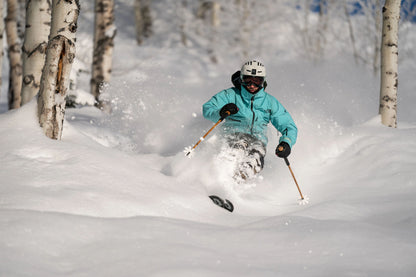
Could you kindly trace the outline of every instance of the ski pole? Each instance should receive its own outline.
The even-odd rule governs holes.
[[[301,197],[301,200],[304,200],[304,198],[301,191],[299,186],[297,182],[293,172],[290,166],[289,160],[286,158],[288,157],[284,158],[285,161],[290,171],[296,185],[298,190]]]
[[[287,157],[284,158],[286,164],[288,167],[290,171],[296,185],[298,190],[301,197],[301,200],[304,200],[304,198],[301,191],[299,186],[297,182],[293,172],[290,166],[290,165],[289,161]],[[280,152],[281,150],[282,152],[283,148],[281,145],[279,148]]]
[[[220,123],[226,118],[224,117],[223,117],[219,119],[208,131],[191,149],[190,151],[186,153],[186,156],[188,156],[208,135],[213,129],[219,125],[219,123]],[[225,112],[229,115],[226,116],[230,115],[230,113],[229,111]]]

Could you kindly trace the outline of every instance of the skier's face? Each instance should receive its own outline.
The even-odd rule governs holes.
[[[245,76],[243,77],[243,81],[242,83],[245,87],[250,93],[254,94],[258,92],[262,86],[264,82],[264,78],[263,77],[251,76]]]
[[[259,91],[260,87],[257,86],[253,83],[251,83],[245,86],[247,90],[248,91],[253,94],[257,93]]]

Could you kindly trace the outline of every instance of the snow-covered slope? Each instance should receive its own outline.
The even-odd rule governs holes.
[[[378,117],[378,80],[366,68],[354,65],[348,53],[315,65],[297,58],[287,59],[267,48],[261,57],[268,68],[268,92],[277,97],[291,113],[299,128],[299,138],[289,159],[303,194],[309,196],[309,205],[298,205],[299,194],[284,161],[272,155],[278,139],[271,126],[266,167],[257,181],[239,186],[229,182],[223,160],[218,157],[218,137],[215,131],[197,148],[191,160],[183,155],[183,148],[194,144],[213,124],[201,116],[201,105],[215,93],[231,85],[229,79],[243,60],[223,52],[217,66],[196,58],[201,48],[165,47],[163,40],[139,48],[129,36],[134,31],[127,23],[128,1],[118,3],[119,31],[116,42],[113,81],[106,89],[114,104],[113,114],[105,115],[91,106],[67,110],[63,141],[53,141],[44,137],[36,121],[36,101],[32,102],[18,110],[0,113],[0,276],[298,276],[413,276],[416,271],[416,222],[414,198],[416,194],[416,115],[412,105],[415,99],[414,62],[408,60],[401,69],[399,113],[399,128],[392,129],[382,126]],[[89,58],[91,7],[86,4],[80,25],[78,58],[87,62]],[[207,194],[222,193],[234,201],[235,210],[232,214],[213,205]],[[88,76],[80,75],[79,89],[88,91]],[[155,24],[167,34],[165,21]],[[204,44],[202,38],[196,45]]]

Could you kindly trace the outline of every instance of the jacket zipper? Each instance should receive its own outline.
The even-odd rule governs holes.
[[[252,121],[251,129],[251,133],[253,136],[253,131],[255,118],[254,107],[254,97],[255,97],[254,95],[251,99],[251,110],[253,114]]]

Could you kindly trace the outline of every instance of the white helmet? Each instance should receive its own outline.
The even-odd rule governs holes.
[[[266,71],[265,67],[262,63],[255,60],[252,60],[247,62],[242,66],[240,76],[242,80],[243,78],[243,76],[248,76],[263,77],[265,80],[266,75]]]

